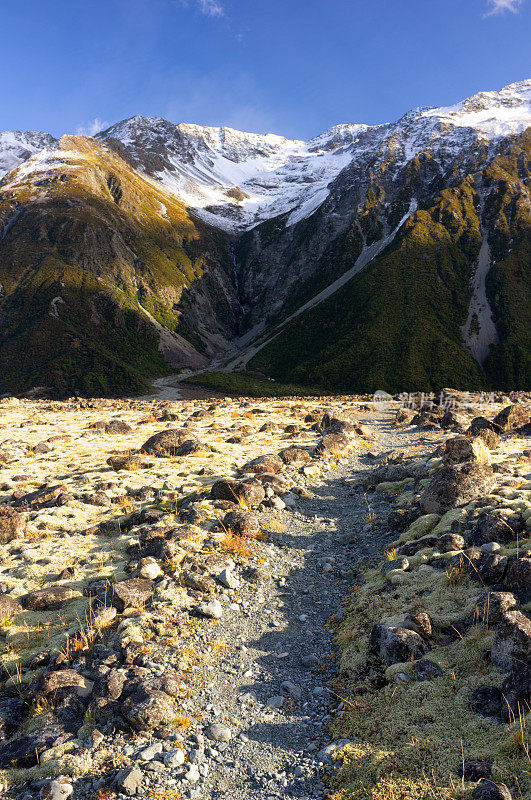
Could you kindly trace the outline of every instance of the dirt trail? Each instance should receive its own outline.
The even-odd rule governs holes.
[[[207,642],[217,654],[209,662],[204,675],[205,689],[193,702],[192,710],[202,714],[202,726],[220,722],[231,730],[231,740],[220,744],[199,738],[197,747],[207,746],[199,768],[205,775],[198,787],[188,791],[188,797],[240,800],[287,797],[316,798],[323,797],[322,766],[316,754],[329,741],[326,726],[334,714],[341,713],[342,705],[326,688],[337,669],[329,619],[341,614],[342,601],[351,590],[359,564],[378,560],[390,537],[385,522],[390,506],[383,495],[372,502],[370,512],[361,482],[376,460],[361,453],[346,464],[331,471],[323,484],[315,488],[315,498],[301,501],[296,511],[277,513],[270,519],[268,541],[261,549],[256,564],[263,576],[257,585],[242,583],[240,607],[230,606],[218,624],[203,623],[189,642],[199,648]],[[382,414],[375,429],[379,436],[372,453],[382,455],[394,448],[418,445],[423,434],[398,431]]]

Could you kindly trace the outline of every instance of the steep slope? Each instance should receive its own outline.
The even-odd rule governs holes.
[[[201,366],[224,348],[237,329],[238,305],[232,285],[232,257],[224,238],[203,224],[192,221],[182,203],[164,189],[135,172],[124,161],[93,140],[80,137],[62,137],[58,147],[42,150],[4,178],[0,185],[0,311],[2,323],[0,345],[0,388],[21,390],[44,384],[60,393],[111,394],[133,392],[146,387],[146,377],[167,369],[166,359],[176,366]]]
[[[506,138],[520,133],[531,125],[531,81],[524,81],[505,88],[500,92],[485,92],[448,108],[418,109],[409,112],[395,123],[371,127],[360,133],[348,149],[351,157],[348,166],[328,185],[326,198],[312,214],[293,223],[293,214],[278,217],[255,227],[241,237],[237,251],[242,299],[248,313],[248,326],[252,327],[265,318],[267,323],[274,321],[278,314],[293,310],[347,270],[362,251],[390,234],[414,201],[418,207],[432,200],[444,188],[455,186],[468,174],[493,160]],[[348,251],[343,246],[344,235],[349,235]]]
[[[388,247],[336,293],[293,319],[249,361],[249,366],[276,378],[342,390],[373,390],[380,387],[391,391],[437,390],[448,384],[464,388],[479,388],[491,385],[503,388],[525,388],[531,381],[530,358],[530,278],[531,206],[529,186],[531,159],[531,131],[502,143],[498,154],[490,163],[485,154],[479,156],[475,171],[429,198],[425,194],[429,184],[420,158],[410,165],[411,172],[421,171],[412,184],[421,193],[420,207],[407,218]],[[490,304],[498,335],[482,370],[465,346],[462,329],[474,299],[470,289],[485,238],[495,266],[486,276],[486,298]],[[353,226],[335,240],[329,263],[354,264],[363,247],[357,218]],[[468,333],[472,339],[480,333],[482,321],[476,316]]]

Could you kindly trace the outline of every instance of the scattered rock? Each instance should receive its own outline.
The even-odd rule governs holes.
[[[230,728],[223,724],[219,723],[213,723],[207,727],[205,731],[205,735],[210,739],[217,742],[227,742],[231,740],[232,734]]]
[[[443,459],[443,463],[448,465],[466,462],[474,462],[484,465],[491,465],[491,458],[490,453],[485,443],[482,438],[478,437],[457,436],[446,440],[444,447]]]
[[[443,467],[431,480],[423,494],[420,501],[423,512],[442,514],[454,507],[462,505],[483,494],[488,494],[494,485],[491,468],[486,466],[470,462],[463,464]]]
[[[110,599],[111,604],[121,612],[127,607],[142,607],[150,600],[153,594],[153,585],[151,580],[140,578],[133,578],[112,584],[112,589]]]
[[[372,650],[387,664],[402,663],[423,655],[430,650],[429,646],[418,633],[405,628],[391,626],[383,624],[378,624],[373,627],[370,636],[369,643]]]
[[[213,598],[213,600],[201,603],[196,606],[194,610],[200,616],[212,619],[220,619],[223,614],[223,609],[219,600]]]
[[[500,621],[495,631],[491,654],[492,662],[502,670],[510,670],[517,669],[531,662],[531,622],[527,616],[518,610],[510,610],[503,613]]]
[[[12,508],[8,506],[0,506],[0,544],[4,544],[23,536],[25,528],[25,521],[22,515]]]

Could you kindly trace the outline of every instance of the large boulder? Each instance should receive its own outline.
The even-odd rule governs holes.
[[[7,506],[0,506],[0,544],[4,544],[23,536],[25,527],[25,520],[16,510]]]
[[[27,609],[34,611],[41,611],[49,609],[58,609],[65,605],[74,595],[73,590],[65,586],[56,586],[30,592],[21,598],[22,605]]]
[[[222,479],[215,482],[211,488],[209,498],[216,500],[225,500],[237,503],[241,502],[250,507],[257,507],[265,498],[265,491],[263,485],[257,481],[238,481]]]
[[[502,429],[498,424],[482,416],[479,416],[474,418],[466,432],[467,435],[472,436],[477,436],[481,435],[481,432],[485,430],[489,430],[499,434]]]
[[[531,558],[527,557],[520,558],[513,555],[508,561],[505,583],[509,591],[515,594],[523,605],[531,601]]]
[[[406,628],[390,626],[385,624],[377,624],[372,629],[369,640],[370,647],[386,664],[403,663],[420,657],[430,650],[430,646],[418,633]]]
[[[517,539],[517,532],[511,527],[503,516],[498,511],[493,512],[484,512],[479,515],[474,526],[467,535],[467,541],[471,544],[479,546],[492,542],[496,542],[505,544]]]
[[[255,516],[247,512],[229,511],[224,517],[222,523],[223,529],[238,536],[255,538],[259,533],[260,527],[259,522]]]
[[[508,561],[507,557],[497,552],[492,553],[482,553],[480,557],[468,570],[471,577],[478,579],[485,585],[489,586],[502,583],[507,569]]]
[[[443,467],[434,475],[421,497],[420,504],[425,513],[432,513],[443,514],[454,507],[464,505],[476,497],[489,493],[495,484],[491,467],[471,462],[462,464]]]
[[[121,705],[121,711],[124,717],[135,730],[151,732],[162,724],[170,723],[175,715],[175,706],[172,698],[162,691],[154,689],[142,683]]]
[[[488,779],[482,779],[474,789],[472,795],[473,800],[512,800],[512,796],[506,784],[498,784]]]
[[[528,424],[531,420],[531,413],[519,403],[505,407],[494,419],[494,423],[498,425],[505,432],[507,432]]]
[[[514,670],[531,663],[531,620],[524,614],[517,610],[511,610],[502,614],[501,620],[496,629],[493,642],[491,656],[493,664],[502,670]]]
[[[308,463],[312,460],[310,454],[302,448],[293,446],[284,449],[279,452],[279,456],[282,460],[284,464],[296,467],[301,467]]]
[[[531,706],[531,664],[528,663],[520,668],[514,670],[505,677],[501,687],[504,702],[502,704],[501,715],[504,720],[513,720],[519,718],[519,711],[523,710],[525,714]]]
[[[323,436],[321,440],[317,445],[314,452],[315,457],[324,458],[328,458],[340,456],[347,450],[350,444],[350,440],[344,433],[330,433]]]
[[[468,462],[474,462],[485,465],[491,465],[491,458],[490,453],[482,438],[478,437],[457,436],[447,440],[444,446],[443,463],[448,464],[452,464]]]
[[[190,442],[194,442],[198,444],[195,439],[191,436],[189,431],[178,429],[169,429],[151,436],[142,446],[139,452],[159,457],[168,457],[185,455],[190,452]]]
[[[240,468],[240,472],[244,473],[248,472],[257,473],[264,473],[275,474],[281,471],[284,466],[284,462],[279,456],[272,454],[266,454],[258,457],[246,463]]]
[[[38,509],[64,504],[62,498],[70,498],[67,487],[64,484],[51,486],[45,485],[34,491],[23,495],[15,500],[15,507]]]
[[[508,592],[487,591],[481,594],[477,600],[474,614],[477,621],[492,628],[500,622],[503,614],[515,607],[517,603],[516,599],[512,593]]]
[[[0,597],[0,620],[4,621],[9,619],[22,611],[22,607],[19,602],[9,595],[3,593]]]
[[[39,763],[40,756],[46,750],[52,747],[57,746],[72,738],[72,734],[67,733],[60,725],[52,725],[35,732],[23,735],[5,744],[0,747],[0,769],[9,769],[15,766],[19,768],[24,767],[31,767]]]
[[[71,669],[64,669],[51,672],[44,675],[40,681],[40,694],[44,696],[52,695],[63,690],[71,690],[79,697],[88,697],[91,693],[93,689],[94,683],[75,670]]]
[[[152,581],[147,579],[137,578],[130,579],[118,582],[112,585],[111,602],[114,607],[121,612],[127,607],[139,607],[143,606],[151,599],[154,590]]]

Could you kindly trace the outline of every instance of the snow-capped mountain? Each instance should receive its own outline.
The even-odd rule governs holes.
[[[48,147],[54,147],[57,142],[55,138],[47,133],[36,131],[32,131],[22,132],[17,130],[0,132],[0,179],[8,172],[14,169],[24,162],[33,155]]]
[[[340,124],[307,141],[135,116],[91,137],[12,132],[0,133],[0,389],[31,388],[36,381],[63,391],[119,393],[139,390],[150,376],[163,368],[162,356],[175,367],[199,368],[217,360],[228,370],[250,368],[275,378],[332,390],[434,390],[443,386],[525,388],[531,381],[529,249],[531,233],[531,80],[482,93],[449,107],[413,109],[392,124]]]
[[[347,165],[355,162],[363,170],[367,163],[392,158],[396,165],[406,163],[423,151],[428,151],[444,165],[456,159],[461,151],[520,132],[531,124],[531,79],[508,86],[499,92],[483,92],[449,107],[413,109],[396,122],[371,126],[363,124],[341,124],[306,142],[269,134],[263,135],[241,132],[228,128],[215,128],[184,124],[174,125],[162,119],[137,116],[119,123],[96,136],[114,147],[134,166],[162,183],[211,224],[233,231],[248,229],[266,219],[290,212],[288,226],[310,216],[329,195],[328,186]]]
[[[367,125],[339,125],[309,142],[288,139],[275,135],[246,133],[223,127],[217,128],[185,124],[174,125],[162,119],[137,116],[113,126],[96,137],[113,147],[134,166],[163,184],[210,223],[228,230],[245,230],[263,220],[291,210],[303,202],[308,210],[310,201],[315,208],[326,195],[326,186],[352,159],[347,148]]]
[[[449,166],[464,149],[471,150],[485,143],[492,143],[507,135],[519,133],[531,124],[531,79],[512,84],[497,92],[482,92],[452,106],[419,108],[408,112],[396,122],[370,126],[365,124],[339,124],[308,141],[291,140],[278,135],[247,133],[224,127],[207,127],[183,123],[175,125],[159,117],[136,116],[118,123],[95,136],[116,151],[138,170],[161,183],[207,222],[230,232],[247,230],[267,219],[288,213],[287,225],[292,225],[311,215],[328,197],[330,184],[346,166],[354,166],[364,171],[368,165],[391,159],[395,168],[413,159],[419,152],[429,152],[444,166]],[[58,141],[48,133],[7,131],[0,134],[0,178],[43,149],[57,147]]]

